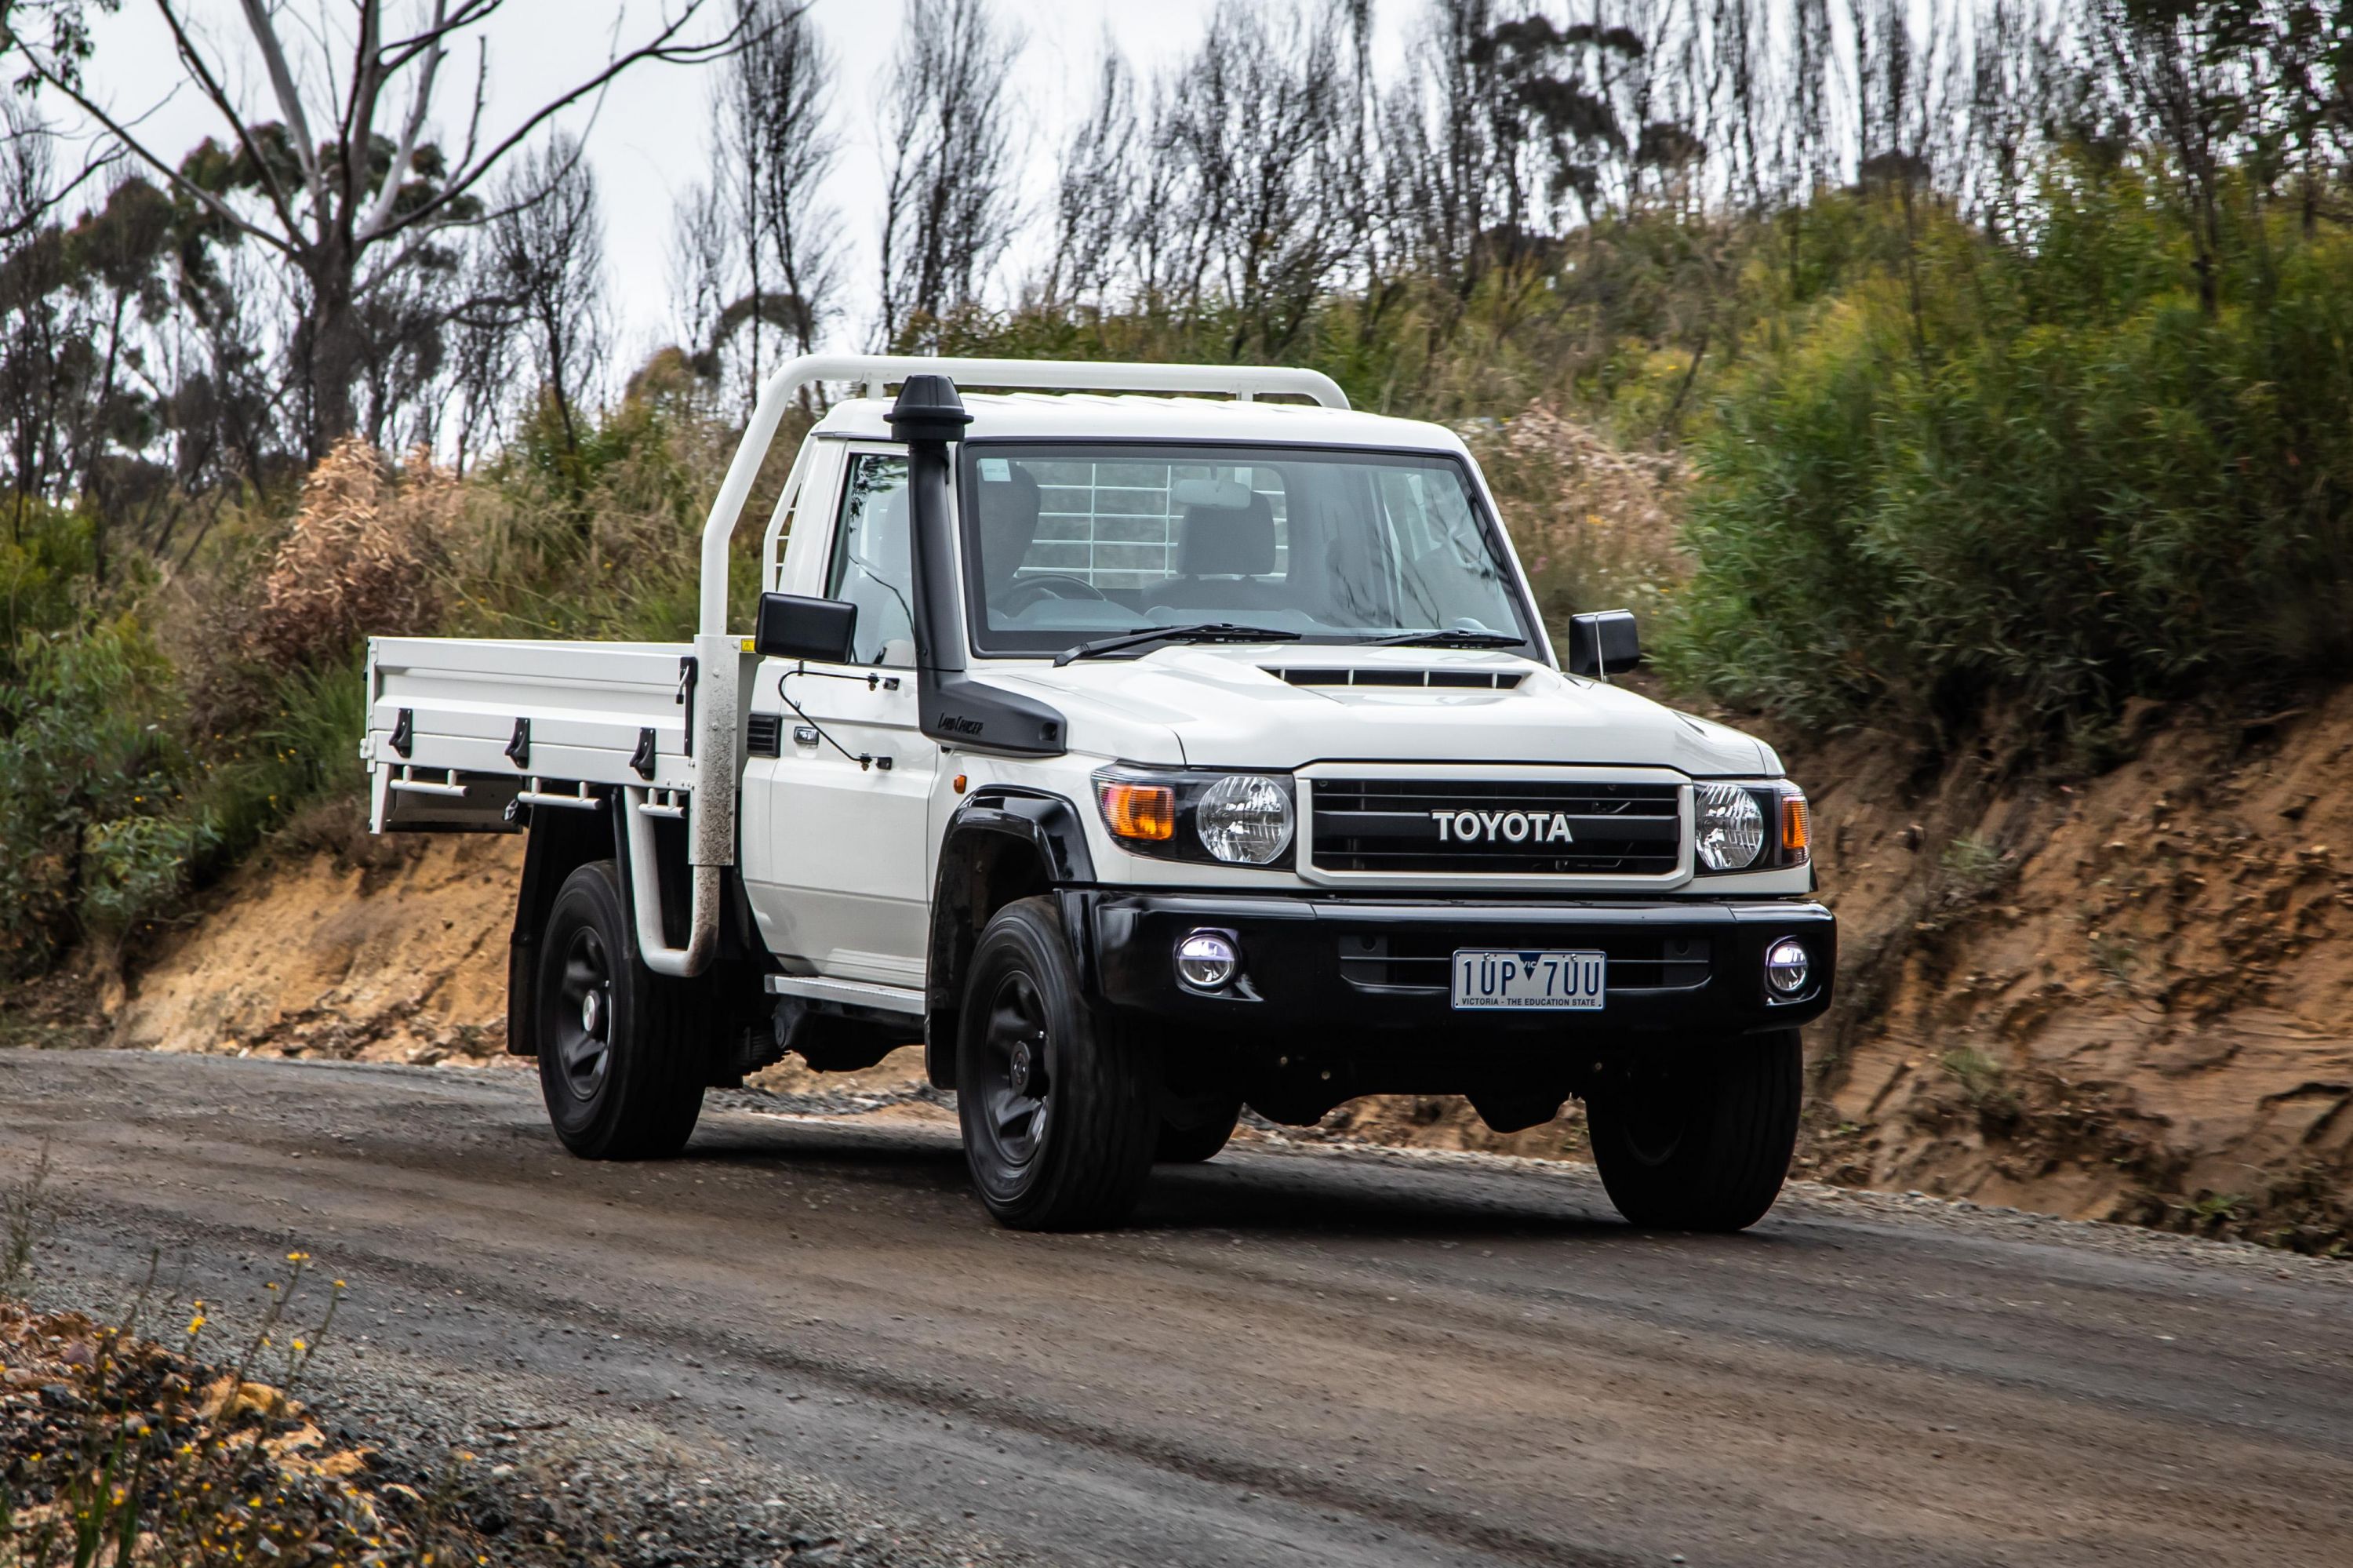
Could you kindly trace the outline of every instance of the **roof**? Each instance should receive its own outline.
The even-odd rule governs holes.
[[[969,438],[1186,440],[1216,442],[1271,442],[1464,452],[1463,441],[1451,430],[1434,423],[1309,405],[1230,398],[1071,393],[965,394],[964,403],[974,418]],[[885,417],[891,400],[861,397],[836,403],[816,429],[820,437],[892,440]]]

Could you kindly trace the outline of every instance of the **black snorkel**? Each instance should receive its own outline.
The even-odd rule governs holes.
[[[1059,756],[1068,749],[1064,716],[1045,703],[970,680],[958,613],[950,448],[972,421],[950,376],[927,373],[908,376],[886,418],[909,452],[908,514],[912,534],[913,621],[920,722],[924,734],[946,745],[1026,756]]]

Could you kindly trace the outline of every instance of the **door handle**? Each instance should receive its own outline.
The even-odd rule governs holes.
[[[820,741],[820,732],[816,726],[808,725],[800,725],[794,727],[793,737],[795,745],[804,747],[816,747]]]

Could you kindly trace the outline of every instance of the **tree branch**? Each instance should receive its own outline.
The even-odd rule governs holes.
[[[26,51],[27,66],[42,83],[58,90],[131,154],[242,233],[290,256],[294,249],[285,239],[245,218],[216,194],[190,181],[174,167],[133,136],[129,130],[85,94],[69,84],[43,60]]]
[[[12,241],[36,229],[79,189],[103,170],[111,167],[124,154],[119,147],[85,159],[81,171],[64,185],[35,199],[22,215],[0,227],[0,242]],[[44,128],[11,129],[8,138],[12,141],[21,136],[47,136],[53,133]]]
[[[157,9],[172,29],[180,56],[203,90],[228,122],[255,168],[263,186],[290,238],[299,240],[304,236],[283,190],[241,115],[212,73],[168,0],[156,0]],[[158,157],[143,152],[140,154],[160,170],[167,167]],[[69,92],[88,110],[96,112],[78,92]],[[225,206],[215,200],[214,207],[225,212]],[[101,117],[111,132],[115,128]]]
[[[243,9],[249,27],[263,56],[276,98],[287,123],[311,199],[314,214],[322,217],[326,209],[322,178],[318,165],[317,154],[291,71],[270,16],[260,0],[243,0]],[[169,5],[159,0],[159,7],[170,17]]]
[[[486,152],[475,155],[470,133],[468,158],[436,194],[411,215],[380,231],[380,238],[432,218],[476,186],[501,159],[552,118],[586,96],[602,93],[617,77],[635,65],[649,62],[697,65],[721,59],[741,48],[747,35],[747,22],[740,17],[715,39],[682,45],[672,42],[703,5],[703,0],[690,0],[679,16],[666,24],[648,43],[609,59],[606,67],[539,109]]]
[[[504,0],[462,0],[455,14],[446,14],[446,0],[441,0],[434,25],[418,33],[379,48],[386,76],[395,74],[418,55],[444,45],[446,40],[484,20],[500,8]]]
[[[356,230],[356,239],[363,244],[376,236],[389,217],[400,190],[402,174],[414,156],[430,105],[434,83],[446,51],[438,39],[448,9],[448,0],[436,0],[436,40],[426,48],[423,68],[393,161],[372,207]],[[415,57],[413,53],[404,57],[400,63],[383,66],[383,76],[385,80]]]

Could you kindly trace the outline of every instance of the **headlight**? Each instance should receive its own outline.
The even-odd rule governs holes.
[[[1105,827],[1126,852],[1158,858],[1243,866],[1272,866],[1284,863],[1292,848],[1295,821],[1290,776],[1280,773],[1226,774],[1220,771],[1157,768],[1121,762],[1094,775],[1097,802]]]
[[[1219,779],[1203,791],[1195,808],[1195,829],[1202,843],[1219,861],[1263,865],[1278,858],[1288,846],[1294,828],[1289,794],[1269,778],[1258,775],[1232,775]]]
[[[1755,796],[1747,789],[1732,785],[1708,784],[1698,787],[1695,803],[1696,855],[1703,867],[1713,872],[1737,871],[1749,866],[1757,861],[1765,842],[1765,816]]]

